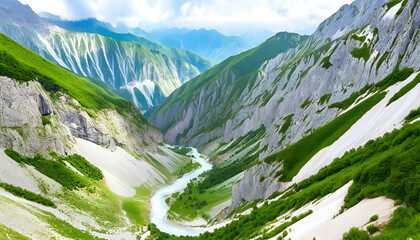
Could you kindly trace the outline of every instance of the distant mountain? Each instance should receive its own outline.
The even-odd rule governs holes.
[[[226,36],[215,30],[208,30],[204,29],[194,30],[172,28],[170,29],[164,29],[152,31],[150,34],[161,43],[169,47],[184,49],[194,52],[200,55],[219,62],[230,56],[235,55],[247,50],[252,46],[243,38],[235,36]]]
[[[239,36],[244,39],[248,42],[251,47],[255,47],[266,41],[269,38],[275,35],[277,33],[267,30],[251,30],[246,33]]]
[[[144,39],[162,44],[167,47],[180,49],[190,51],[215,61],[220,62],[231,56],[236,55],[260,44],[276,33],[265,30],[251,31],[241,36],[226,36],[215,30],[207,30],[203,28],[198,30],[192,30],[184,28],[168,28],[155,30],[150,33],[138,27],[134,28],[129,27],[123,23],[119,23],[114,26],[109,23],[92,18],[76,21],[63,20],[58,16],[48,13],[43,12],[39,14],[43,19],[69,31],[73,31],[95,33],[110,37],[121,41],[138,42],[142,44],[147,44]]]
[[[192,52],[168,48],[159,44],[131,34],[118,34],[108,29],[111,25],[92,19],[74,22],[67,22],[54,18],[54,22],[74,31],[65,30],[52,23],[43,20],[28,6],[22,4],[15,0],[0,1],[0,31],[26,47],[53,62],[81,76],[99,79],[109,85],[127,99],[132,101],[140,109],[145,110],[158,105],[175,89],[185,82],[212,66],[212,61],[203,58]]]
[[[90,18],[78,21],[72,21],[62,20],[60,16],[55,15],[43,12],[38,15],[42,18],[42,19],[52,23],[60,27],[70,31],[87,32],[92,33],[96,33],[97,29],[105,29],[109,31],[114,31],[114,27],[109,23],[100,21],[95,18]]]

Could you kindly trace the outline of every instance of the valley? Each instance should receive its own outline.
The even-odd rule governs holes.
[[[89,18],[72,20],[44,12],[37,14],[31,7],[16,0],[3,0],[0,6],[0,239],[128,239],[227,240],[250,239],[296,240],[319,239],[403,240],[420,238],[420,50],[420,3],[416,0],[356,0],[343,6],[325,20],[309,35],[280,31],[252,49],[241,37],[228,37],[214,30],[173,28],[146,31],[141,28]]]

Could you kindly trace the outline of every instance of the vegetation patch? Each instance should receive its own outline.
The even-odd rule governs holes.
[[[405,117],[405,121],[408,122],[412,121],[420,117],[420,107],[417,109],[411,110],[409,114]]]
[[[323,68],[327,69],[332,66],[334,65],[330,62],[330,57],[332,56],[327,56],[323,58],[320,63],[322,67]]]
[[[282,126],[281,127],[278,132],[281,133],[285,134],[287,130],[288,130],[291,125],[293,116],[295,115],[293,114],[291,114],[289,115],[284,118],[284,122]]]
[[[132,197],[128,198],[124,198],[121,200],[122,204],[122,208],[125,212],[130,221],[134,224],[146,225],[149,221],[148,222],[149,216],[149,211],[148,207],[149,198],[151,194],[151,190],[147,186],[143,185],[140,187],[136,188],[136,195]]]
[[[312,103],[312,101],[310,101],[310,97],[308,97],[300,106],[301,109],[304,109]]]
[[[369,60],[371,53],[370,54],[371,50],[370,47],[366,44],[368,43],[364,43],[362,47],[360,48],[356,48],[351,52],[352,56],[359,59],[362,58],[367,62]]]
[[[329,101],[332,95],[333,94],[326,94],[322,96],[321,97],[318,103],[318,104],[323,105],[324,103],[328,104]]]
[[[266,131],[265,125],[261,125],[259,128],[254,131],[249,132],[245,135],[240,137],[234,141],[227,147],[218,153],[220,155],[224,154],[235,149],[242,147],[242,149],[244,149],[248,147],[263,137]]]
[[[387,104],[388,105],[397,100],[403,96],[418,85],[420,82],[420,74],[418,74],[413,80],[402,88],[391,98]]]
[[[353,39],[357,41],[363,42],[362,43],[366,41],[366,36],[359,36],[355,34],[354,34],[350,37]]]
[[[51,115],[46,115],[48,116],[41,116],[41,118],[43,126],[50,125],[51,125],[51,121],[50,118],[51,120]]]
[[[237,160],[232,163],[228,165],[223,167],[215,166],[210,170],[203,173],[199,176],[206,177],[203,181],[198,184],[198,189],[208,189],[223,182],[253,166],[258,160],[259,153],[258,152],[253,155],[249,156],[245,156],[244,159]]]
[[[379,228],[376,226],[372,224],[371,224],[367,226],[366,229],[370,234],[373,234],[377,232],[378,230],[379,232]]]
[[[191,172],[196,169],[198,169],[201,165],[201,164],[197,162],[193,162],[191,161],[187,163],[183,168],[179,170],[176,174],[178,177],[181,177],[186,174]]]
[[[171,150],[181,155],[188,156],[187,154],[192,151],[191,150],[190,148],[182,147],[173,147],[175,148],[171,148]]]
[[[343,240],[369,240],[369,234],[365,231],[359,230],[358,228],[354,227],[347,232],[348,233],[343,234]]]
[[[36,171],[37,170],[46,176],[54,180],[63,186],[71,190],[78,188],[83,188],[87,186],[88,182],[83,177],[76,173],[65,165],[62,161],[57,161],[50,159],[48,159],[43,156],[39,154],[35,155],[33,158],[21,156],[18,152],[7,148],[4,152],[11,158],[20,163],[24,163],[35,167]]]
[[[3,239],[23,240],[30,240],[30,238],[23,235],[4,225],[0,223],[0,238]]]
[[[308,210],[308,211],[297,216],[292,217],[291,221],[286,222],[280,225],[268,233],[262,233],[262,237],[256,239],[259,239],[257,240],[269,239],[274,237],[282,232],[283,232],[282,236],[280,236],[280,239],[282,239],[287,236],[287,231],[283,231],[288,227],[292,225],[302,219],[311,214],[312,214],[313,211],[312,210]]]
[[[376,66],[376,73],[377,73],[379,69],[383,62],[387,59],[390,54],[389,52],[385,52],[381,57],[378,62]]]
[[[74,167],[80,172],[86,176],[94,180],[98,181],[104,178],[104,176],[101,170],[92,164],[83,157],[77,154],[58,158],[62,161],[66,161],[72,165]]]
[[[329,108],[335,108],[346,109],[352,105],[360,96],[369,91],[370,92],[377,91],[375,90],[383,91],[389,87],[393,85],[398,82],[404,81],[406,79],[412,74],[413,74],[414,70],[410,68],[405,68],[401,70],[396,69],[389,75],[381,81],[375,84],[371,85],[367,84],[362,89],[357,92],[352,93],[350,97],[341,102],[337,102],[330,105]]]
[[[319,128],[309,135],[302,138],[302,139],[279,152],[272,155],[266,158],[265,161],[270,163],[277,161],[283,161],[283,170],[277,173],[278,175],[282,175],[281,180],[284,181],[290,181],[306,163],[313,156],[322,149],[332,144],[369,110],[381,100],[382,100],[387,93],[378,93],[361,103],[357,105],[349,111],[339,116],[329,123]]]
[[[47,206],[56,208],[56,206],[54,202],[49,199],[46,198],[41,195],[32,192],[22,188],[11,185],[6,183],[0,182],[0,187],[13,194],[14,195],[25,199],[31,201]]]
[[[378,221],[378,217],[379,218],[377,214],[376,214],[372,216],[369,221],[372,222],[376,221],[377,219]]]
[[[192,220],[200,217],[206,220],[209,220],[209,216],[206,211],[217,205],[226,201],[231,197],[232,191],[232,187],[224,187],[208,189],[203,189],[195,179],[189,183],[183,193],[174,195],[176,198],[174,202],[171,206],[169,212],[171,214],[175,214],[175,218],[178,219],[178,217],[185,220]]]

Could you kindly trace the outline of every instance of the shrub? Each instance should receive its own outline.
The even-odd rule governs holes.
[[[80,172],[86,176],[94,180],[98,180],[98,181],[104,178],[104,176],[101,170],[92,164],[83,157],[77,154],[76,154],[64,157],[60,157],[59,159],[63,161],[67,161],[68,162]]]
[[[4,188],[7,191],[13,194],[14,195],[25,199],[31,201],[47,206],[53,207],[56,208],[56,207],[55,203],[48,199],[40,195],[19,187],[14,186],[6,183],[0,182],[0,187]]]
[[[349,232],[343,234],[343,240],[369,240],[369,235],[366,231],[362,231],[355,227],[354,227],[350,229]]]
[[[387,104],[388,105],[397,100],[403,96],[418,85],[420,82],[420,75],[417,75],[413,80],[402,88],[393,96],[392,97]]]
[[[50,125],[51,125],[50,116],[50,115],[46,116],[41,116],[41,118],[43,126]]]
[[[366,39],[366,36],[359,36],[355,34],[353,34],[351,38],[355,40],[359,41],[363,43]]]
[[[410,111],[410,113],[405,117],[405,121],[408,122],[409,122],[416,119],[416,118],[420,117],[420,107],[418,108]]]
[[[366,61],[365,62],[369,60],[370,56],[370,53],[371,49],[365,42],[362,48],[356,48],[351,52],[352,56],[359,59],[362,58]]]
[[[367,229],[367,230],[370,234],[374,234],[375,232],[379,231],[379,228],[376,226],[372,224],[370,225],[368,225],[366,229]]]
[[[403,202],[403,200],[399,199],[396,201],[395,200],[394,206],[397,206],[402,204]]]
[[[378,221],[378,217],[379,218],[377,214],[376,214],[372,216],[369,221],[372,222],[376,221],[377,219]]]

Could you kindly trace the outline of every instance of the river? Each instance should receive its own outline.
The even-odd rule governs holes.
[[[174,223],[166,219],[165,217],[170,207],[164,202],[168,195],[179,191],[187,187],[187,184],[193,179],[199,176],[203,172],[211,169],[212,165],[205,159],[201,157],[199,152],[195,148],[191,148],[192,150],[190,153],[196,161],[202,164],[200,168],[189,173],[184,175],[182,178],[176,180],[174,183],[159,190],[154,194],[151,200],[151,222],[153,223],[163,232],[179,236],[182,235],[196,236],[205,231],[202,229],[200,230]]]

